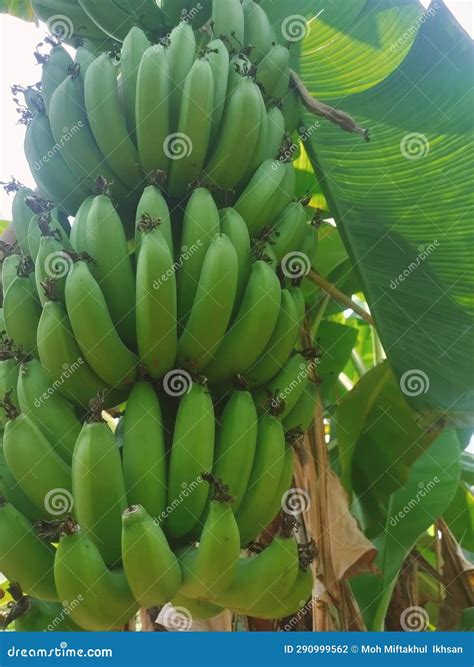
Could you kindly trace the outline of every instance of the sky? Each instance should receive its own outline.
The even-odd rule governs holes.
[[[33,54],[36,46],[45,36],[44,26],[38,28],[33,25],[5,15],[0,15],[0,181],[9,180],[12,175],[26,185],[34,185],[23,151],[24,127],[17,124],[18,117],[10,90],[12,84],[33,84],[41,78],[41,67],[36,64]],[[474,30],[474,0],[446,0],[446,4],[472,37]],[[12,197],[8,197],[2,189],[0,193],[0,219],[10,219]],[[429,6],[429,0],[422,0],[422,5]]]

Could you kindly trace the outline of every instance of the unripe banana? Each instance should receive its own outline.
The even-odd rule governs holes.
[[[127,505],[125,487],[120,456],[113,434],[108,425],[101,421],[90,421],[84,425],[77,441],[72,464],[72,485],[74,501],[74,513],[82,528],[98,548],[107,565],[112,566],[121,560],[121,516]],[[93,414],[91,419],[100,419],[100,414]]]
[[[140,163],[145,172],[162,171],[168,174],[170,165],[169,155],[166,150],[168,138],[170,134],[170,94],[173,81],[164,47],[155,45],[148,48],[143,55],[138,71],[135,108],[137,143]]]
[[[145,608],[166,604],[175,596],[181,586],[182,574],[178,560],[170,548],[167,539],[156,519],[151,517],[141,505],[132,505],[122,515],[122,553],[124,569],[129,585],[136,600]]]
[[[76,50],[74,62],[76,66],[79,70],[79,79],[83,88],[85,81],[85,76],[90,65],[94,62],[95,58],[94,54],[92,53],[84,47],[80,47]]]
[[[202,369],[213,357],[227,329],[231,317],[237,285],[238,269],[237,255],[233,245],[229,238],[223,234],[218,234],[212,241],[205,256],[192,309],[183,332],[178,341],[177,363],[196,371]]]
[[[209,62],[204,58],[198,58],[194,63],[184,82],[178,126],[178,136],[183,140],[184,148],[180,154],[175,154],[171,164],[168,191],[171,196],[176,198],[185,195],[201,173],[207,155],[213,122],[214,98],[214,84],[213,73]]]
[[[250,54],[250,58],[252,62],[257,63],[266,56],[271,49],[275,39],[275,35],[266,12],[256,3],[251,0],[244,0],[243,7],[245,26],[244,42],[246,49],[251,47]]]
[[[278,193],[283,186],[288,166],[277,161],[268,159],[257,170],[240,196],[234,206],[235,210],[242,216],[247,225],[251,238],[256,238],[262,230],[274,221],[273,215],[275,206],[275,200],[279,198]]]
[[[47,438],[39,429],[30,417],[25,414],[17,412],[14,408],[10,408],[9,415],[10,420],[5,427],[3,446],[5,459],[12,474],[25,494],[38,509],[46,514],[57,515],[55,505],[61,497],[69,498],[71,489],[71,472],[70,468],[54,449]],[[71,503],[65,502],[64,507],[65,513],[71,508],[66,505]]]
[[[218,383],[227,380],[240,373],[244,373],[253,365],[267,345],[278,318],[281,298],[281,290],[279,281],[272,269],[263,261],[258,261],[254,264],[241,306],[233,324],[224,337],[211,364],[204,369],[204,374],[212,381]]]
[[[3,298],[7,290],[10,285],[17,276],[18,274],[18,268],[21,262],[21,255],[12,254],[5,257],[2,262],[2,292]]]
[[[210,143],[212,144],[218,133],[224,112],[226,98],[228,93],[229,64],[229,55],[226,46],[219,38],[208,43],[207,48],[207,58],[212,70],[214,85],[214,94],[212,120],[212,125]]]
[[[73,248],[76,252],[87,252],[87,217],[95,197],[90,194],[82,203],[77,212],[71,228],[70,241]]]
[[[145,188],[140,199],[137,207],[136,216],[135,235],[136,253],[138,254],[140,247],[143,234],[140,227],[143,218],[160,221],[159,227],[168,244],[171,254],[174,255],[173,236],[171,219],[169,209],[166,201],[158,187],[151,185]]]
[[[239,183],[248,171],[258,137],[261,114],[261,92],[249,77],[241,77],[235,89],[231,94],[226,107],[220,130],[214,148],[205,166],[206,179],[224,189],[233,188]]]
[[[239,186],[239,189],[243,189],[247,184],[250,178],[267,157],[268,149],[268,133],[267,112],[264,100],[261,93],[259,98],[260,106],[260,119],[258,125],[258,134],[254,148],[252,158],[246,172],[243,177]]]
[[[127,401],[126,413],[123,419],[123,472],[128,502],[133,505],[141,505],[156,521],[160,518],[166,507],[166,455],[162,414],[159,402],[155,392],[151,384],[147,382],[138,382],[134,386]]]
[[[213,4],[211,24],[214,36],[223,39],[229,51],[235,50],[240,51],[244,43],[244,32],[245,26],[243,9],[240,0],[214,0]]]
[[[126,200],[130,193],[112,170],[96,144],[87,116],[85,108],[84,91],[79,72],[76,71],[62,82],[55,91],[51,100],[49,118],[53,135],[56,143],[61,149],[55,153],[62,156],[78,180],[84,179],[89,193],[93,191],[96,179],[100,176],[106,179],[114,196],[119,200]]]
[[[5,460],[3,448],[3,439],[0,445],[0,494],[30,521],[33,523],[46,518],[47,514],[44,507],[40,510],[32,503],[22,490],[20,486],[13,476]]]
[[[272,600],[265,600],[265,604],[255,604],[249,615],[264,619],[272,619],[283,618],[295,613],[306,604],[311,596],[313,585],[313,576],[311,570],[304,570],[300,569],[298,573],[293,587],[289,594],[283,599],[274,596]]]
[[[175,268],[168,244],[158,226],[152,227],[157,222],[151,221],[152,225],[147,231],[142,240],[137,265],[136,290],[136,308],[137,336],[139,359],[152,378],[159,378],[173,368],[177,351],[177,306]]]
[[[281,370],[266,384],[265,388],[260,389],[255,396],[255,401],[258,409],[265,410],[270,402],[276,400],[282,404],[282,409],[278,416],[282,419],[287,417],[303,393],[309,381],[309,370],[311,362],[305,359],[299,352],[289,359]]]
[[[34,215],[30,221],[28,242],[29,244],[29,253],[35,263],[39,251],[41,240],[43,236],[52,236],[61,244],[63,248],[71,248],[71,244],[62,224],[61,219],[64,214],[57,208],[44,213]],[[67,226],[69,224],[66,217]]]
[[[229,492],[234,498],[232,508],[234,512],[238,510],[243,500],[250,477],[254,460],[257,441],[257,412],[250,392],[235,390],[225,405],[220,421],[216,442],[216,447],[213,474],[229,487]]]
[[[98,3],[97,0],[79,0],[79,4],[86,13],[101,30],[116,40],[123,41],[136,22],[136,16],[127,11],[122,5],[113,0],[102,0]]]
[[[25,135],[24,148],[30,169],[40,189],[69,215],[75,214],[82,200],[88,193],[87,185],[82,183],[78,174],[65,161],[61,149],[66,142],[70,132],[70,127],[63,125],[61,138],[54,137],[47,115],[37,112],[29,125]],[[81,133],[78,125],[74,132]]]
[[[69,617],[69,609],[67,603],[64,608],[62,604],[56,603],[50,603],[30,598],[28,604],[26,613],[15,619],[15,632],[42,632],[46,631],[57,632],[79,632],[83,630],[73,622]]]
[[[91,42],[101,51],[107,50],[111,45],[111,40],[106,38],[103,33],[82,9],[76,0],[42,0],[32,0],[32,4],[34,12],[43,22],[47,24],[51,23],[51,28],[59,39],[64,38],[64,42],[69,45],[75,47],[78,39],[84,39],[87,43]],[[60,35],[62,27],[64,30],[64,34]],[[67,24],[63,23],[66,18],[68,19]],[[56,24],[55,19],[59,19]],[[70,33],[74,30],[73,34]]]
[[[65,289],[65,281],[69,270],[72,265],[72,261],[70,255],[65,251],[62,243],[52,236],[43,236],[40,241],[40,245],[35,264],[35,281],[39,299],[43,306],[49,299],[46,293],[48,290],[48,281],[54,280],[56,296],[63,304],[65,301],[64,291]]]
[[[298,552],[296,543],[293,537],[287,536],[276,536],[266,548],[256,556],[240,558],[237,564],[234,580],[228,590],[221,596],[215,600],[219,604],[232,609],[252,609],[264,595],[269,594],[280,587],[288,594],[294,585],[298,569]]]
[[[180,266],[177,278],[178,307],[179,323],[184,327],[192,309],[197,290],[202,267],[206,254],[212,240],[220,231],[219,212],[210,192],[203,188],[197,188],[192,194],[187,204],[184,215],[181,243],[186,250],[188,256]]]
[[[16,191],[12,204],[12,216],[13,226],[15,233],[15,237],[22,253],[29,254],[28,238],[29,224],[32,216],[32,212],[26,202],[27,198],[34,196],[34,192],[30,189],[22,187]]]
[[[317,385],[313,382],[309,381],[303,392],[303,393],[287,416],[283,419],[283,425],[286,431],[298,428],[301,428],[304,432],[309,428],[314,418],[317,389]]]
[[[249,369],[248,374],[251,386],[255,387],[263,384],[269,381],[287,362],[293,350],[298,337],[299,329],[299,321],[297,309],[289,290],[282,290],[280,312],[276,324],[269,341],[265,349],[255,364]]]
[[[53,547],[38,537],[35,532],[33,525],[11,504],[0,496],[0,567],[3,574],[12,582],[20,582],[25,592],[33,597],[48,601],[58,601],[58,596],[55,586],[53,574],[54,556],[55,552]]]
[[[224,609],[205,600],[188,598],[178,593],[171,602],[172,606],[178,609],[185,609],[190,615],[192,620],[207,620],[215,617],[222,613]],[[173,627],[173,611],[171,611],[170,618],[170,626]],[[179,623],[180,618],[178,614],[177,618]]]
[[[231,584],[235,574],[235,569],[240,553],[240,537],[237,525],[231,505],[232,499],[227,490],[219,481],[214,480],[215,489],[209,507],[197,548],[192,547],[185,550],[180,557],[180,563],[183,577],[180,593],[189,598],[206,598],[219,596],[225,592]]]
[[[72,58],[62,45],[55,45],[51,50],[47,59],[44,63],[42,68],[41,91],[45,108],[47,114],[49,111],[49,106],[52,95],[60,83],[67,77],[69,73],[68,69],[73,63]]]
[[[274,107],[267,113],[267,142],[265,159],[276,159],[279,153],[283,143],[285,135],[285,120],[282,112],[278,107]]]
[[[125,234],[121,220],[110,198],[100,194],[94,199],[88,214],[86,224],[86,241],[87,251],[93,260],[90,266],[91,271],[98,283],[105,298],[114,325],[125,344],[134,349],[136,344],[135,305],[135,281]]]
[[[285,121],[286,130],[291,136],[299,126],[301,122],[301,114],[300,97],[296,90],[290,87],[283,100],[282,111]]]
[[[162,9],[165,15],[167,24],[173,26],[177,26],[176,29],[179,30],[179,21],[184,19],[192,24],[195,29],[199,28],[206,23],[211,15],[212,4],[212,0],[202,0],[195,7],[187,0],[162,0]]]
[[[68,534],[61,536],[54,563],[54,576],[60,600],[80,600],[80,604],[71,608],[71,617],[81,628],[94,631],[119,629],[133,617],[138,610],[138,605],[130,590],[122,568],[108,569],[95,544],[83,530],[70,522],[67,526]]]
[[[94,372],[105,382],[113,387],[125,387],[133,383],[136,373],[137,358],[123,343],[114,327],[105,299],[98,284],[90,272],[86,263],[81,261],[74,264],[67,277],[65,293],[68,314],[75,337],[84,356]]]
[[[193,28],[186,22],[180,22],[176,29],[171,32],[169,45],[166,51],[166,55],[171,86],[169,97],[169,116],[171,124],[170,131],[175,132],[177,128],[180,112],[184,82],[193,65],[196,54],[196,40]],[[155,95],[153,97],[156,103]]]
[[[168,504],[172,511],[166,520],[166,531],[168,536],[174,539],[185,536],[196,526],[204,510],[208,496],[208,485],[203,483],[201,475],[211,470],[213,464],[215,429],[213,400],[204,386],[194,383],[189,392],[181,398],[176,419],[168,473]]]
[[[256,453],[249,482],[244,498],[236,515],[236,519],[238,523],[242,546],[246,545],[256,537],[267,527],[266,518],[266,510],[268,502],[268,498],[273,496],[281,476],[283,466],[285,447],[285,437],[282,425],[276,417],[266,413],[261,419],[258,426]]]
[[[138,73],[141,61],[144,53],[150,47],[150,43],[144,32],[139,27],[134,26],[125,38],[122,46],[120,63],[121,73],[121,90],[123,107],[128,131],[132,137],[136,137],[136,100]]]
[[[250,239],[247,227],[242,217],[232,208],[220,209],[221,225],[221,233],[225,234],[231,241],[237,253],[238,267],[238,273],[236,293],[232,314],[235,315],[239,310],[252,269],[252,260],[250,252]]]
[[[303,325],[306,314],[306,306],[304,296],[302,291],[300,287],[290,287],[289,291],[295,303],[298,315],[299,331]]]
[[[87,115],[92,132],[98,146],[110,166],[124,184],[133,189],[140,184],[142,177],[138,166],[139,160],[138,153],[128,132],[125,117],[123,113],[118,91],[116,71],[116,67],[107,54],[101,54],[87,69],[84,86],[84,93]]]
[[[5,294],[3,305],[5,324],[8,337],[15,342],[15,344],[21,348],[24,355],[36,354],[36,334],[39,321],[41,314],[41,307],[37,298],[36,289],[29,277],[17,276],[12,282]]]
[[[104,396],[104,403],[106,407],[118,405],[124,398],[111,390],[108,385],[95,374],[85,360],[74,336],[70,322],[65,307],[59,302],[48,301],[44,305],[39,324],[37,337],[39,358],[44,369],[51,379],[52,386],[67,399],[84,408],[88,407],[90,400],[100,393]]]
[[[280,216],[276,221],[273,228],[274,232],[274,238],[273,249],[279,262],[289,253],[296,251],[300,248],[308,228],[308,215],[304,206],[299,202],[291,202],[284,210]]]
[[[280,100],[284,98],[287,92],[289,84],[289,66],[290,52],[286,47],[276,44],[269,51],[257,67],[256,78],[257,82],[263,90],[267,100],[272,99]]]

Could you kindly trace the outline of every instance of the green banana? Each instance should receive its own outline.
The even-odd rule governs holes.
[[[61,538],[56,553],[54,564],[54,577],[60,599],[70,601],[79,600],[81,604],[71,607],[70,615],[74,622],[84,629],[94,631],[119,629],[135,615],[139,607],[130,590],[122,568],[108,569],[98,549],[88,535],[73,522],[68,522],[65,527],[66,533]]]
[[[18,382],[18,397],[20,410],[31,419],[52,444],[55,450],[67,463],[71,464],[74,447],[81,428],[81,423],[77,418],[71,405],[56,392],[38,360],[34,359],[21,364]]]
[[[64,303],[65,299],[64,295],[65,281],[68,272],[72,264],[70,256],[64,249],[62,244],[58,240],[52,236],[42,236],[38,253],[35,264],[35,276],[36,286],[39,298],[42,305],[48,300],[47,294],[49,281],[54,280],[55,282],[56,293],[59,300]]]
[[[310,381],[305,388],[301,396],[287,416],[283,420],[283,425],[286,431],[297,428],[301,428],[304,432],[309,428],[314,418],[315,410],[317,388],[316,384]]]
[[[70,241],[73,248],[76,252],[87,252],[87,232],[86,227],[87,217],[95,197],[90,194],[82,203],[77,212],[71,228]]]
[[[194,382],[188,393],[181,397],[176,418],[168,472],[168,505],[172,510],[166,520],[166,532],[169,537],[175,539],[185,536],[196,526],[204,510],[208,496],[208,486],[203,483],[201,475],[211,470],[213,463],[215,430],[214,413],[212,398],[205,387]]]
[[[139,186],[143,177],[138,167],[139,159],[137,150],[128,132],[126,122],[118,92],[116,68],[108,54],[101,54],[88,68],[85,76],[84,91],[85,105],[90,126],[93,135],[98,146],[111,168],[123,183],[132,189]]]
[[[268,131],[267,112],[263,98],[260,92],[259,98],[260,106],[260,119],[258,123],[258,133],[251,160],[249,165],[241,180],[241,182],[238,189],[243,189],[247,184],[251,177],[257,169],[267,157],[268,147]]]
[[[265,159],[271,159],[275,160],[279,154],[283,144],[285,136],[285,120],[282,112],[278,107],[274,107],[267,113],[267,141]]]
[[[2,496],[9,502],[30,521],[34,523],[45,518],[46,514],[45,510],[40,511],[29,499],[22,490],[20,486],[13,476],[5,460],[2,441],[0,445],[0,496]]]
[[[293,350],[297,340],[299,331],[299,324],[298,313],[293,299],[289,291],[285,289],[282,291],[280,312],[270,339],[266,347],[257,361],[248,371],[248,375],[252,388],[261,385],[269,381],[284,365],[288,360]]]
[[[45,631],[58,632],[77,632],[83,630],[69,618],[70,611],[67,603],[64,607],[62,604],[46,602],[29,598],[26,612],[20,617],[15,619],[15,632],[41,632]]]
[[[124,345],[115,329],[102,292],[98,284],[92,275],[86,263],[81,261],[74,264],[69,273],[66,280],[65,294],[67,311],[76,340],[86,360],[97,375],[105,382],[113,387],[124,387],[132,385],[136,374],[137,357]]]
[[[164,171],[168,176],[170,165],[170,159],[165,149],[170,133],[170,108],[171,100],[170,95],[172,80],[164,47],[159,47],[155,45],[148,48],[143,55],[138,71],[136,95],[136,130],[139,161],[146,174],[155,171]]]
[[[237,253],[238,267],[237,285],[236,292],[232,314],[234,316],[239,310],[252,269],[252,260],[250,252],[250,239],[247,227],[242,217],[232,208],[227,208],[219,210],[221,221],[221,233],[226,235],[231,241]]]
[[[38,186],[59,206],[69,215],[75,214],[82,200],[88,192],[78,175],[71,169],[63,158],[62,152],[58,148],[58,142],[61,147],[66,140],[67,131],[63,128],[70,126],[62,126],[62,138],[53,137],[52,131],[47,115],[37,112],[29,125],[25,135],[24,146],[25,154],[32,173]]]
[[[114,0],[100,0],[100,3],[95,0],[78,0],[81,7],[94,23],[104,32],[116,40],[123,41],[136,22],[136,16],[127,11],[118,3]]]
[[[63,46],[59,44],[53,47],[44,63],[42,68],[41,91],[46,112],[48,115],[51,97],[58,86],[68,76],[70,67],[73,63],[72,58]]]
[[[21,256],[16,254],[12,254],[5,257],[2,262],[2,293],[4,298],[6,291],[18,274],[18,268],[21,262]]]
[[[6,291],[3,304],[5,323],[7,334],[10,339],[14,341],[16,345],[20,347],[24,355],[36,354],[37,350],[36,339],[36,334],[39,321],[41,314],[41,307],[37,299],[36,289],[33,283],[28,276],[18,275],[12,282]]]
[[[284,534],[275,536],[270,544],[256,556],[240,558],[237,564],[234,580],[229,588],[223,595],[215,599],[216,603],[232,609],[252,609],[265,596],[270,595],[273,591],[281,589],[286,596],[294,585],[297,576],[298,566],[298,551],[296,542],[291,535]]]
[[[291,136],[301,124],[301,114],[300,97],[297,91],[290,87],[283,100],[282,111],[284,117],[286,130]]]
[[[147,382],[138,382],[134,386],[127,401],[126,411],[123,420],[123,472],[128,502],[133,505],[141,505],[157,521],[166,508],[166,455],[162,414],[159,402],[155,392],[151,384]]]
[[[89,67],[95,60],[94,54],[90,51],[83,47],[79,47],[76,51],[75,56],[74,63],[76,67],[79,71],[79,77],[82,87],[84,86],[86,73]]]
[[[215,36],[223,39],[229,51],[241,51],[244,43],[244,32],[245,28],[244,13],[240,0],[214,0],[213,5],[211,23],[212,29]]]
[[[42,21],[46,23],[53,35],[71,46],[75,47],[78,39],[92,40],[99,50],[106,50],[110,45],[110,39],[106,39],[103,33],[82,9],[76,0],[32,0],[32,4],[34,12]]]
[[[213,382],[218,383],[229,379],[236,374],[244,373],[253,365],[265,348],[270,338],[278,318],[281,299],[281,290],[279,281],[274,272],[265,262],[260,260],[254,263],[242,303],[234,322],[224,337],[211,363],[204,370],[204,374]]]
[[[98,283],[103,294],[114,325],[125,344],[134,349],[136,344],[135,303],[135,279],[129,254],[127,242],[122,222],[110,198],[99,194],[92,203],[87,216],[85,240],[87,251],[93,260],[90,265],[90,269]]]
[[[120,62],[121,76],[121,85],[122,101],[127,128],[129,133],[132,138],[136,138],[136,100],[138,73],[141,61],[144,53],[150,47],[150,43],[144,32],[139,27],[134,26],[125,38],[122,46]]]
[[[246,48],[251,48],[249,56],[253,63],[257,63],[265,57],[271,49],[275,39],[275,35],[267,14],[259,5],[251,0],[244,0],[243,5],[244,20],[245,24],[244,43]]]
[[[184,330],[179,339],[178,344],[177,364],[196,371],[200,370],[211,360],[221,341],[227,329],[231,317],[237,285],[238,269],[238,263],[237,254],[231,241],[223,234],[219,234],[212,240],[203,262],[197,290],[192,308]]]
[[[188,598],[179,593],[171,600],[172,609],[164,611],[163,618],[164,625],[171,630],[176,629],[180,630],[184,629],[189,630],[192,620],[205,620],[216,617],[224,611],[223,608],[213,604],[206,600]]]
[[[281,215],[276,221],[273,228],[274,232],[274,237],[273,249],[279,262],[289,253],[296,251],[300,248],[308,227],[308,215],[304,206],[299,202],[291,202],[284,210]]]
[[[218,136],[204,170],[207,178],[211,182],[224,189],[233,188],[239,183],[248,171],[258,137],[261,117],[261,92],[249,77],[241,77],[228,100]]]
[[[84,179],[89,193],[93,191],[96,179],[100,176],[106,179],[114,196],[119,200],[126,200],[130,193],[113,171],[97,146],[89,124],[85,107],[84,90],[80,75],[80,66],[58,86],[51,99],[49,118],[55,142],[59,145],[60,151],[56,150],[56,154],[62,156],[77,179]]]
[[[259,422],[255,457],[250,478],[245,495],[237,513],[236,518],[239,528],[242,546],[246,545],[261,533],[269,525],[265,522],[268,497],[272,497],[280,479],[283,468],[285,445],[285,437],[282,425],[278,419],[270,414],[265,414]]]
[[[220,481],[211,477],[214,490],[197,548],[193,547],[187,549],[180,555],[180,563],[182,571],[182,584],[179,592],[189,598],[208,598],[220,595],[228,589],[234,578],[236,564],[240,555],[240,537],[237,525],[231,505],[233,498],[228,493],[227,487],[222,485]]]
[[[76,405],[87,408],[91,399],[99,393],[104,396],[104,403],[106,407],[118,405],[123,398],[118,393],[111,390],[93,371],[85,360],[74,336],[67,312],[63,304],[53,301],[48,301],[44,305],[38,327],[37,338],[39,358],[44,369],[51,379],[52,386],[62,395]]]
[[[209,191],[203,188],[197,188],[192,194],[188,202],[184,213],[182,234],[181,241],[183,252],[183,260],[179,262],[179,269],[177,277],[178,317],[180,324],[184,327],[192,309],[198,287],[202,266],[208,249],[212,240],[220,230],[219,212],[212,196]],[[185,252],[188,258],[184,258]]]
[[[31,502],[42,512],[54,516],[66,513],[71,510],[71,472],[70,468],[54,449],[47,438],[40,430],[30,416],[19,412],[9,403],[8,408],[8,414],[10,421],[6,424],[3,443],[5,460],[13,476]]]
[[[11,582],[20,581],[25,592],[33,597],[48,601],[58,601],[58,596],[55,586],[53,574],[54,556],[54,550],[52,546],[41,539],[36,535],[33,525],[15,507],[0,496],[0,567],[2,572]]]
[[[211,145],[218,133],[224,112],[225,104],[228,91],[229,65],[229,55],[224,43],[220,39],[216,39],[209,42],[207,46],[207,58],[212,70],[214,85],[214,94],[210,143]]]
[[[34,197],[35,193],[31,190],[27,188],[20,187],[16,192],[12,204],[12,216],[13,226],[15,233],[15,237],[22,253],[27,254],[29,253],[28,239],[29,225],[32,216],[32,212],[26,202],[29,197]]]
[[[209,61],[204,58],[197,58],[184,81],[177,132],[176,136],[170,135],[165,145],[165,150],[171,157],[171,164],[168,191],[171,196],[177,198],[186,194],[192,185],[198,178],[206,160],[213,122],[214,98],[214,84],[213,73]]]
[[[194,6],[187,0],[162,0],[161,6],[166,18],[166,22],[171,26],[175,26],[184,18],[187,22],[192,24],[195,29],[199,28],[207,22],[211,15],[212,4],[212,0],[202,0]]]
[[[164,605],[174,597],[180,588],[182,577],[181,569],[178,560],[170,548],[166,536],[156,520],[151,517],[141,505],[133,505],[122,514],[122,553],[124,570],[133,595],[143,608],[148,608],[159,605]]]
[[[40,246],[42,236],[52,236],[65,248],[71,248],[71,244],[62,224],[61,219],[64,214],[57,208],[50,211],[33,215],[29,227],[29,253],[35,263],[36,261]],[[66,217],[67,226],[69,224]]]
[[[242,502],[250,477],[256,449],[258,424],[256,410],[252,396],[248,391],[235,390],[227,402],[219,421],[213,470],[213,474],[229,487],[229,492],[234,498],[232,508],[234,512],[238,510]]]
[[[298,315],[299,331],[303,325],[306,314],[306,308],[305,299],[302,291],[300,287],[291,287],[289,290],[292,297],[295,303]]]
[[[257,82],[263,90],[265,95],[266,99],[275,99],[280,100],[284,98],[288,90],[290,79],[289,65],[290,53],[286,47],[276,44],[269,51],[257,66],[256,77]]]
[[[253,608],[248,615],[264,619],[270,619],[285,618],[295,613],[307,603],[311,596],[313,585],[313,576],[311,570],[302,570],[300,569],[298,573],[293,587],[289,594],[284,598],[273,596],[273,599],[265,599],[261,605],[257,604]]]
[[[136,292],[136,313],[138,352],[140,361],[152,378],[159,378],[173,368],[177,351],[177,304],[175,271],[172,256],[167,242],[155,221],[151,220],[142,241],[137,263]]]
[[[143,234],[139,224],[144,219],[152,219],[160,221],[160,229],[168,244],[171,254],[174,255],[172,224],[168,205],[159,188],[154,185],[149,185],[144,189],[138,204],[136,214],[135,239],[136,253],[138,254],[140,247]]]
[[[303,393],[309,381],[309,372],[312,362],[305,359],[302,354],[297,353],[288,360],[280,371],[262,388],[256,393],[255,398],[256,404],[259,409],[265,410],[269,403],[275,400],[281,404],[281,411],[279,416],[282,420],[289,414]]]
[[[125,486],[120,456],[113,434],[108,425],[100,417],[100,406],[90,417],[91,421],[84,424],[77,441],[72,464],[72,486],[74,501],[74,513],[83,530],[89,535],[107,564],[111,566],[119,562],[121,558],[121,516],[127,505]]]
[[[228,83],[227,88],[226,102],[228,101],[239,83],[244,76],[252,76],[253,66],[250,60],[245,53],[241,52],[232,56],[230,59],[229,64]]]
[[[169,45],[166,50],[170,83],[169,104],[170,132],[176,132],[178,122],[180,115],[181,103],[185,79],[192,67],[196,56],[196,40],[193,28],[188,23],[182,21],[170,34],[169,41]],[[154,103],[156,103],[155,95],[153,95]]]
[[[278,161],[267,159],[256,171],[234,205],[235,210],[242,216],[246,223],[251,237],[256,238],[264,228],[270,225],[275,219],[274,215],[276,206],[275,202],[280,199],[279,194],[284,184],[286,173],[289,166]]]

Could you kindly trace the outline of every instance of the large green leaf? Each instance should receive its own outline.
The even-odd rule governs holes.
[[[416,40],[400,66],[379,84],[360,93],[332,99],[331,103],[352,114],[361,126],[370,128],[372,140],[369,144],[324,122],[306,145],[347,248],[361,275],[366,295],[388,358],[413,406],[425,415],[426,424],[440,419],[461,424],[471,423],[473,402],[472,325],[474,306],[471,217],[473,160],[472,107],[472,43],[443,5],[438,2],[438,8],[421,23]],[[318,59],[305,43],[301,61],[301,72],[312,94],[318,95],[317,75]],[[306,113],[305,122],[310,125],[314,118]]]
[[[460,446],[454,430],[442,433],[423,455],[414,464],[406,484],[391,496],[385,521],[384,530],[374,542],[379,551],[376,561],[382,576],[365,575],[354,581],[354,589],[369,629],[376,630],[383,630],[384,619],[397,577],[403,562],[421,535],[442,515],[453,499],[460,478]]]
[[[0,13],[7,13],[13,16],[26,20],[30,21],[34,21],[35,17],[30,0],[0,0]]]

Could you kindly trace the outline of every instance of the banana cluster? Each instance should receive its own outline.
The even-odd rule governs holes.
[[[20,629],[43,629],[66,617],[55,629],[107,630],[123,626],[139,609],[171,604],[187,609],[193,618],[210,618],[226,608],[261,618],[279,618],[295,612],[311,595],[312,580],[307,551],[297,545],[285,501],[293,477],[294,443],[312,422],[315,401],[314,350],[301,350],[300,337],[306,309],[303,279],[316,259],[317,233],[307,201],[295,199],[295,169],[281,155],[299,117],[290,85],[289,50],[278,44],[265,11],[251,0],[201,1],[201,15],[184,16],[185,2],[108,2],[34,0],[37,15],[47,19],[59,11],[84,27],[86,40],[72,58],[59,42],[43,60],[41,88],[24,90],[29,122],[24,149],[38,187],[34,191],[14,184],[13,221],[17,246],[4,247],[0,325],[0,570],[12,581],[19,581],[29,597],[28,614],[17,622]],[[277,516],[283,506],[287,516],[281,532],[259,555],[242,554]],[[124,42],[120,50],[102,54],[110,37]],[[61,609],[63,601],[80,601],[72,610]]]

